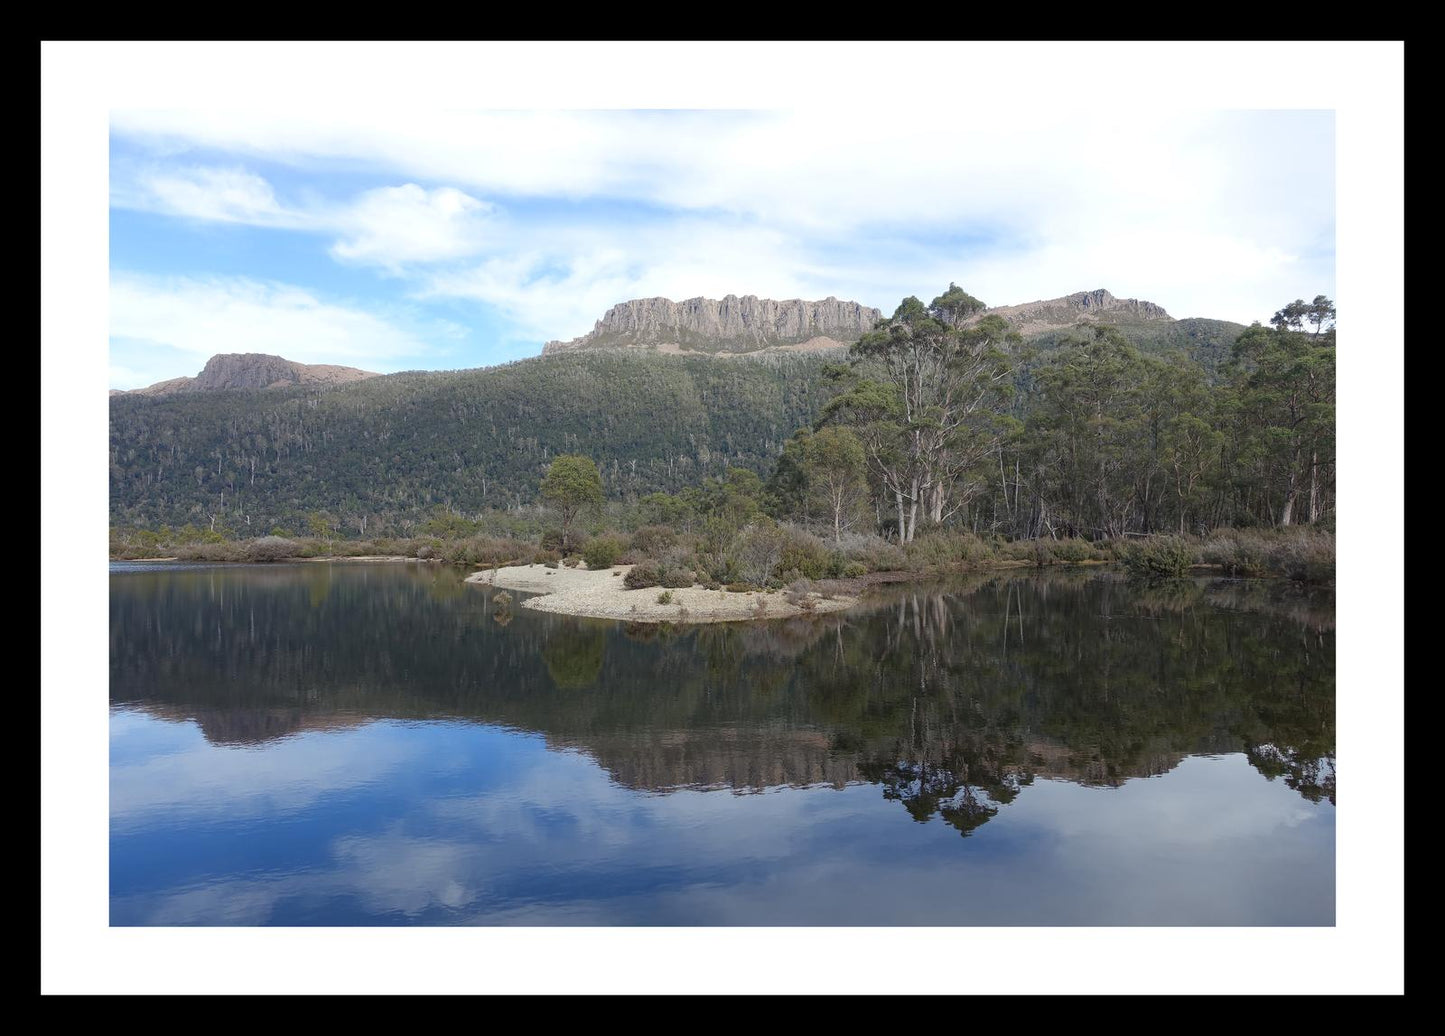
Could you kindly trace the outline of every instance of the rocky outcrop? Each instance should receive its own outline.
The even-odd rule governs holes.
[[[806,344],[813,349],[853,342],[882,317],[878,309],[831,297],[818,301],[761,299],[755,296],[728,295],[718,301],[699,297],[676,302],[664,298],[636,299],[611,307],[590,333],[567,342],[551,341],[542,348],[544,354],[587,349],[655,346],[671,351],[740,353]]]
[[[212,357],[197,376],[171,379],[125,393],[111,394],[166,395],[178,393],[232,389],[258,389],[284,387],[295,385],[331,386],[378,376],[373,372],[343,366],[322,364],[308,365],[267,354],[219,354]]]
[[[1161,307],[1151,302],[1131,298],[1119,299],[1103,288],[1072,294],[1061,298],[990,308],[977,315],[975,321],[985,315],[999,315],[1022,334],[1027,335],[1053,329],[1069,327],[1081,322],[1090,323],[1136,324],[1174,321],[1172,317]]]

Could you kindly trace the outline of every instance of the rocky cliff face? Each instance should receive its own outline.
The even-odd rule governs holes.
[[[212,357],[197,376],[171,379],[131,392],[144,395],[165,395],[184,392],[285,387],[292,385],[335,385],[377,376],[374,372],[336,365],[309,365],[266,354],[219,354]]]
[[[547,342],[542,351],[546,354],[583,349],[657,346],[669,351],[690,351],[740,353],[783,347],[825,348],[844,345],[856,340],[882,316],[878,309],[831,297],[818,301],[761,299],[757,297],[729,295],[720,300],[697,298],[676,302],[663,298],[631,300],[612,307],[588,334],[568,342]]]
[[[1000,316],[1022,334],[1027,335],[1047,330],[1072,326],[1080,322],[1095,323],[1136,324],[1154,322],[1168,322],[1174,319],[1161,307],[1151,302],[1135,299],[1119,299],[1103,288],[1074,294],[1060,298],[987,309],[980,317],[986,314]]]

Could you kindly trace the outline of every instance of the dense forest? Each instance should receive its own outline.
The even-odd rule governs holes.
[[[788,436],[811,419],[826,395],[817,357],[790,356],[730,360],[602,351],[559,354],[473,371],[394,374],[335,388],[212,392],[162,397],[120,396],[110,401],[111,522],[140,527],[189,524],[255,536],[277,526],[303,532],[312,513],[327,513],[338,532],[409,534],[439,508],[466,517],[535,503],[542,474],[558,454],[585,453],[598,463],[608,495],[617,500],[657,491],[674,492],[734,466],[765,474]]]
[[[187,526],[225,537],[313,531],[346,536],[413,535],[447,518],[485,528],[489,516],[540,515],[539,486],[557,455],[585,455],[596,463],[607,500],[628,511],[621,524],[661,521],[687,526],[705,500],[749,472],[761,487],[746,486],[770,515],[840,537],[845,530],[880,534],[905,545],[932,528],[948,527],[1012,538],[1111,538],[1160,532],[1198,534],[1228,526],[1332,525],[1334,509],[1334,306],[1322,296],[1285,305],[1266,326],[1200,320],[1122,327],[1088,325],[1023,340],[968,293],[954,286],[927,305],[912,297],[843,355],[778,355],[740,360],[664,355],[648,350],[563,353],[476,371],[396,374],[338,387],[114,397],[111,402],[111,520],[116,527]]]

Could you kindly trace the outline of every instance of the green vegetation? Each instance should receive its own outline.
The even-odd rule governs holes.
[[[622,537],[615,535],[601,535],[591,539],[583,550],[583,556],[588,568],[593,570],[609,568],[616,564],[619,558],[627,548],[627,543]]]
[[[604,500],[601,478],[591,458],[579,455],[564,455],[553,459],[541,484],[540,496],[542,500],[556,509],[562,521],[561,549],[565,551],[572,545],[572,527],[578,516],[588,509],[599,507]]]
[[[1278,574],[1316,582],[1333,578],[1335,309],[1328,298],[1294,302],[1233,338],[1227,359],[1207,365],[1173,347],[1142,350],[1120,329],[1091,325],[1027,344],[953,284],[928,305],[910,297],[851,349],[846,364],[805,356],[729,361],[652,354],[566,353],[484,371],[375,378],[325,391],[299,389],[112,400],[112,557],[255,561],[326,555],[388,554],[488,566],[516,562],[601,568],[634,563],[628,586],[736,585],[778,589],[796,581],[1019,563],[1041,566],[1119,561],[1140,572],[1174,575],[1202,563],[1239,575]]]
[[[1185,574],[1194,562],[1196,552],[1179,536],[1163,536],[1124,544],[1120,552],[1120,559],[1132,573],[1147,576],[1178,577]]]

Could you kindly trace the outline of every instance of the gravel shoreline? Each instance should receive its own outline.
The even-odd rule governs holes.
[[[535,564],[482,570],[469,575],[466,581],[537,595],[521,602],[521,606],[534,610],[587,617],[615,619],[637,622],[707,623],[780,618],[841,611],[855,605],[857,598],[845,596],[824,597],[815,593],[807,596],[813,607],[803,608],[789,602],[785,593],[759,591],[736,593],[695,586],[668,590],[661,587],[628,590],[622,580],[632,566],[623,565],[604,570],[559,567],[554,569]],[[657,598],[665,592],[672,594],[670,603],[659,604]]]

